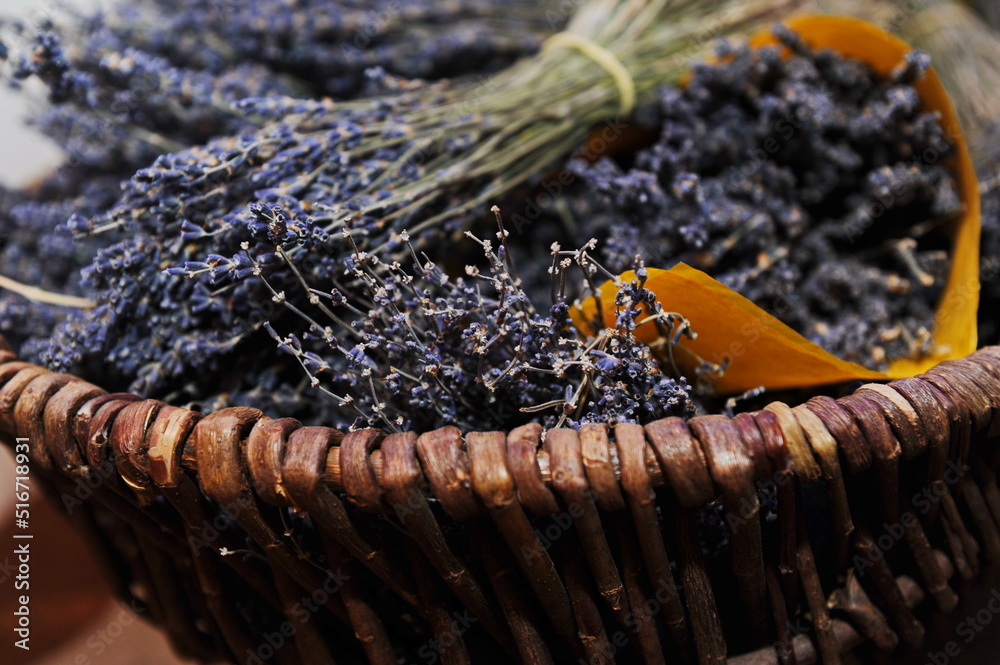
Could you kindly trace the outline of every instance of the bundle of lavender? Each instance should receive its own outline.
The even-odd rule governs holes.
[[[303,310],[315,296],[300,284],[356,288],[358,276],[341,276],[354,255],[407,257],[402,233],[408,230],[418,251],[470,224],[502,196],[575,149],[594,125],[655,99],[657,87],[675,80],[717,35],[756,30],[795,6],[793,2],[589,1],[577,9],[564,32],[535,55],[484,81],[424,83],[394,77],[383,70],[369,70],[364,91],[372,96],[357,100],[301,99],[272,95],[244,99],[236,109],[262,126],[162,156],[124,183],[119,200],[94,214],[75,214],[67,224],[78,237],[114,237],[83,273],[83,285],[96,307],[62,323],[50,337],[29,342],[25,352],[52,367],[105,378],[103,383],[175,399],[205,395],[204,382],[231,385],[221,376],[233,352],[250,358],[271,344],[262,323],[289,315],[287,308],[273,308],[274,299]],[[235,379],[233,398],[301,392],[273,390],[287,380],[266,352],[262,364],[274,377]],[[652,400],[648,390],[635,389],[625,410],[652,409],[651,416],[673,408],[668,385],[662,401]],[[351,349],[371,350],[373,342],[347,330]],[[503,372],[509,361],[482,370],[482,380]],[[396,426],[397,416],[372,418],[366,407],[367,420]],[[545,389],[571,405],[560,385]],[[544,372],[562,381],[561,370],[543,366]],[[282,337],[296,328],[274,322]],[[569,353],[549,362],[553,365],[576,357]],[[376,407],[383,402],[374,394],[365,400]],[[639,367],[652,364],[637,350]],[[579,405],[565,407],[578,417]]]
[[[49,86],[51,106],[41,110],[32,123],[64,147],[72,161],[99,170],[114,170],[125,177],[161,154],[204,142],[213,136],[235,134],[249,127],[248,119],[232,109],[232,102],[251,96],[355,97],[364,92],[365,70],[379,66],[396,75],[428,79],[494,72],[537,50],[544,37],[562,26],[544,3],[482,1],[437,3],[415,1],[377,0],[362,7],[338,0],[228,2],[142,0],[119,5],[112,14],[77,15],[68,7],[57,13],[50,7],[37,9],[29,21],[6,23],[2,41],[10,52],[31,54],[11,60],[11,74],[16,81],[35,75]]]
[[[119,184],[162,154],[200,145],[217,136],[234,136],[253,129],[255,123],[231,106],[245,97],[316,96],[335,95],[342,100],[364,95],[365,70],[378,66],[394,74],[432,80],[451,75],[485,76],[537,51],[542,40],[565,22],[547,3],[482,1],[457,3],[375,0],[360,8],[357,3],[329,0],[230,2],[133,0],[119,3],[111,12],[80,16],[71,7],[50,2],[34,8],[23,18],[0,22],[0,55],[9,83],[20,88],[25,79],[38,79],[48,88],[48,103],[38,107],[29,119],[31,126],[59,144],[66,156],[59,168],[26,191],[4,191],[0,205],[0,253],[5,277],[17,277],[21,286],[7,279],[0,295],[0,331],[14,343],[47,337],[67,313],[66,304],[81,302],[80,270],[91,263],[97,250],[118,241],[112,233],[74,240],[63,223],[74,214],[89,218],[109,209],[119,197]]]

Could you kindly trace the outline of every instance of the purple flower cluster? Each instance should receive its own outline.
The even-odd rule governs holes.
[[[375,66],[407,78],[435,79],[470,74],[482,75],[497,70],[538,48],[546,33],[557,31],[566,17],[548,10],[547,2],[480,0],[444,3],[439,0],[375,0],[363,3],[340,0],[258,0],[251,2],[208,0],[154,1],[162,10],[154,17],[137,13],[129,39],[140,39],[148,50],[174,58],[188,67],[222,72],[236,62],[258,62],[273,71],[289,74],[309,86],[313,95],[355,96],[364,86],[364,71]]]
[[[50,105],[31,122],[63,148],[73,169],[64,169],[64,175],[81,179],[94,172],[124,176],[163,153],[202,142],[215,135],[238,133],[252,124],[230,108],[231,104],[248,96],[289,94],[292,90],[286,82],[259,64],[240,63],[218,73],[176,66],[171,60],[148,52],[124,40],[116,29],[98,17],[76,27],[83,35],[62,35],[55,26],[36,34],[25,34],[28,52],[13,59],[15,81],[36,77],[48,86]]]
[[[657,143],[637,154],[627,168],[609,157],[593,164],[576,160],[570,167],[598,197],[597,211],[579,215],[588,234],[604,239],[602,259],[612,270],[625,269],[638,254],[650,265],[665,268],[682,261],[704,270],[762,306],[811,339],[844,358],[881,368],[894,358],[913,355],[929,343],[935,305],[947,274],[947,243],[938,228],[962,209],[951,173],[945,165],[953,147],[934,114],[922,111],[913,83],[929,64],[926,54],[914,51],[889,81],[875,77],[867,66],[826,51],[812,52],[780,27],[777,33],[796,54],[784,60],[775,47],[752,51],[745,46],[720,45],[721,65],[698,65],[687,88],[665,90],[661,97],[662,128]]]
[[[217,370],[219,358],[262,331],[261,299],[268,299],[258,283],[232,284],[219,294],[211,285],[212,272],[202,280],[182,280],[161,269],[237,255],[244,240],[251,240],[249,201],[286,208],[295,219],[321,218],[338,200],[372,187],[371,201],[387,195],[374,187],[379,175],[400,156],[399,146],[361,156],[351,153],[371,130],[392,142],[391,112],[407,102],[359,102],[355,112],[332,113],[333,101],[301,101],[288,95],[398,94],[413,86],[369,65],[418,67],[426,77],[487,71],[536,48],[541,31],[552,29],[537,11],[485,1],[458,6],[424,2],[382,2],[365,9],[330,1],[229,3],[188,0],[178,3],[136,2],[126,5],[113,17],[79,17],[62,25],[43,25],[40,34],[14,24],[26,46],[10,49],[16,78],[39,77],[49,86],[51,105],[35,122],[65,147],[69,163],[45,183],[44,201],[55,201],[51,218],[38,213],[29,221],[10,220],[13,230],[30,224],[38,235],[8,236],[7,251],[31,255],[49,235],[72,245],[67,228],[78,240],[72,262],[42,263],[7,273],[58,293],[86,293],[97,302],[96,310],[67,317],[65,309],[27,303],[19,295],[0,293],[0,305],[9,315],[6,326],[22,331],[15,341],[30,339],[22,353],[53,367],[86,373],[99,370],[108,384],[150,394],[183,382],[183,376]],[[401,163],[397,176],[415,178],[418,167]],[[375,227],[375,218],[358,221],[359,234],[366,224]],[[352,83],[331,83],[339,75]],[[413,59],[432,56],[434,63]]]
[[[631,335],[637,318],[660,315],[670,325],[681,324],[680,317],[666,319],[654,295],[638,280],[619,286],[620,326],[585,340],[573,325],[564,289],[568,270],[597,271],[587,247],[570,253],[553,246],[552,299],[546,309],[519,284],[502,225],[497,244],[469,236],[482,249],[484,267],[466,266],[464,277],[453,277],[415,248],[405,233],[398,239],[406,254],[402,260],[388,260],[358,248],[328,280],[334,288],[318,289],[303,281],[294,289],[280,290],[268,280],[268,262],[248,253],[241,260],[272,292],[272,299],[293,314],[264,325],[281,351],[297,360],[312,386],[324,392],[342,409],[332,414],[340,426],[367,426],[420,431],[450,423],[472,429],[508,427],[531,419],[550,425],[576,426],[580,422],[644,422],[669,415],[691,416],[694,409],[685,380],[664,376],[651,349]],[[269,221],[254,230],[271,242],[289,240],[288,244],[275,245],[274,251],[286,259],[292,247],[316,248],[314,237],[276,210],[257,208]],[[190,266],[191,275],[206,269],[201,266]],[[342,235],[353,243],[353,232],[345,230]],[[221,262],[209,270],[238,262]]]
[[[93,177],[75,195],[68,195],[61,183],[43,183],[31,192],[0,191],[0,273],[27,285],[70,296],[83,296],[83,290],[79,282],[80,270],[91,261],[102,240],[75,241],[63,222],[74,213],[94,214],[114,201],[117,184],[116,178]],[[30,340],[35,344],[47,337],[66,313],[66,309],[32,301],[5,290],[0,292],[0,332],[16,347]],[[27,354],[32,355],[30,345],[22,350]]]
[[[271,241],[308,233],[308,249],[323,247],[303,269],[310,279],[324,279],[352,250],[339,236],[332,239],[317,226],[337,210],[341,198],[357,195],[377,202],[388,190],[373,188],[387,164],[394,162],[403,148],[389,148],[370,155],[355,152],[369,126],[391,123],[389,102],[375,101],[334,115],[329,112],[333,102],[289,102],[276,112],[274,101],[247,100],[243,108],[265,104],[277,119],[266,127],[162,156],[126,181],[116,202],[93,216],[73,215],[67,224],[77,236],[92,238],[126,229],[118,241],[103,247],[83,273],[83,285],[98,303],[94,311],[69,318],[35,352],[49,366],[75,371],[105,363],[118,375],[112,379],[144,395],[163,390],[189,375],[217,370],[220,359],[257,332],[270,313],[260,305],[271,297],[238,263],[245,242],[263,262],[279,273],[269,276],[278,283],[289,282],[296,274],[275,256]],[[357,220],[357,235],[382,237],[378,218],[367,216]],[[274,227],[271,239],[259,229]]]
[[[331,0],[264,0],[249,2],[206,0],[145,0],[120,5],[113,15],[67,16],[65,23],[46,23],[40,30],[13,22],[8,28],[24,46],[10,48],[15,80],[36,76],[48,85],[52,106],[33,121],[45,133],[63,145],[74,163],[124,176],[162,154],[199,144],[214,136],[235,134],[249,127],[248,118],[232,110],[231,103],[249,97],[352,97],[366,92],[366,71],[376,67],[405,77],[429,79],[470,74],[482,76],[536,50],[545,34],[558,28],[535,3],[482,0],[465,3],[441,3],[428,0],[378,0],[361,7],[356,3]]]

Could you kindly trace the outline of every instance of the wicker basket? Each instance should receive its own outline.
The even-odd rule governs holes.
[[[863,387],[843,399],[818,397],[793,408],[778,401],[755,413],[662,420],[646,426],[584,426],[578,431],[525,426],[506,432],[463,432],[449,427],[417,436],[366,430],[347,433],[264,416],[254,409],[232,408],[208,416],[127,394],[110,394],[75,378],[17,361],[10,351],[0,351],[0,435],[9,444],[26,436],[34,471],[102,554],[118,594],[167,631],[180,652],[193,658],[241,663],[624,663],[837,664],[843,653],[867,641],[884,651],[922,642],[917,604],[948,613],[958,602],[950,580],[971,581],[986,562],[1000,560],[1000,496],[993,471],[1000,460],[1000,346],[943,364],[919,377]],[[717,556],[705,548],[704,516],[722,514],[730,543]]]

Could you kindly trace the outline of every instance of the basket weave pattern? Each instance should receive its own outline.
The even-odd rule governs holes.
[[[867,641],[884,650],[920,643],[924,633],[913,607],[926,600],[945,613],[958,603],[950,580],[972,581],[985,561],[1000,561],[1000,495],[993,470],[1000,464],[1000,347],[987,348],[913,378],[863,387],[843,399],[818,397],[793,408],[778,401],[754,413],[664,419],[650,424],[551,430],[528,424],[508,432],[461,432],[455,428],[387,435],[377,430],[343,432],[265,416],[252,408],[229,408],[208,416],[128,394],[110,394],[86,382],[19,361],[3,342],[0,352],[0,439],[28,438],[33,470],[102,554],[117,591],[167,631],[180,652],[199,659],[252,663],[622,663],[838,664],[841,653]],[[730,537],[723,568],[705,558],[696,511],[720,501]],[[826,539],[821,549],[811,541],[805,496],[809,487],[822,489]],[[772,519],[765,519],[758,489],[773,489]],[[899,525],[898,546],[885,553],[884,532]],[[868,565],[852,571],[860,555]],[[734,622],[733,604],[744,610]]]

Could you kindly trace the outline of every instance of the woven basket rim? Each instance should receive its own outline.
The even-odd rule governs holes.
[[[196,487],[223,506],[258,499],[268,506],[300,508],[321,520],[329,497],[343,494],[358,510],[375,515],[394,515],[412,527],[412,536],[460,601],[484,619],[484,627],[501,642],[512,637],[447,552],[434,553],[437,524],[427,505],[434,498],[454,521],[472,524],[482,515],[493,516],[510,546],[534,535],[522,532],[525,515],[556,515],[575,502],[590,507],[577,524],[583,538],[603,539],[598,514],[629,511],[639,533],[659,533],[659,518],[651,501],[659,492],[670,492],[681,511],[720,500],[729,512],[757,502],[757,488],[778,478],[825,482],[831,495],[836,547],[863,546],[870,534],[853,531],[844,480],[873,468],[879,477],[884,517],[900,519],[899,464],[926,458],[928,482],[939,482],[949,462],[967,463],[972,432],[1000,435],[1000,347],[986,347],[963,359],[947,361],[916,377],[862,386],[840,399],[820,395],[793,407],[778,400],[750,413],[660,419],[644,426],[587,424],[578,430],[529,424],[506,431],[464,432],[452,426],[422,433],[387,433],[372,428],[345,432],[266,416],[256,409],[235,406],[207,415],[126,393],[110,394],[78,378],[19,361],[0,336],[0,434],[27,438],[34,462],[49,474],[78,474],[107,467],[140,509],[160,494]],[[810,552],[797,557],[810,611],[817,617],[816,644],[795,645],[827,661],[864,639],[847,624],[831,619]],[[754,533],[733,535],[733,557],[748,562],[738,589],[745,604],[769,605],[759,527]],[[664,611],[691,624],[698,654],[726,658],[720,628],[695,608],[684,608],[677,595]],[[416,601],[409,583],[345,529],[335,525],[352,557],[362,560],[407,602]],[[919,563],[941,583],[927,590],[940,607],[952,603],[947,582],[958,565],[919,542]],[[662,534],[639,547],[645,566],[673,583]],[[578,634],[568,604],[557,595],[540,600],[558,634]],[[606,576],[594,558],[611,554],[586,552],[600,593],[623,593],[612,558]],[[925,593],[916,582],[899,579],[902,592],[888,602],[894,611],[905,616]],[[740,665],[777,662],[775,647],[764,647],[727,660]],[[263,523],[240,524],[259,542],[275,537]],[[298,563],[284,562],[299,584],[311,577]],[[165,535],[147,535],[167,551],[174,547]],[[899,627],[904,642],[918,641]],[[674,635],[683,645],[686,631]]]

